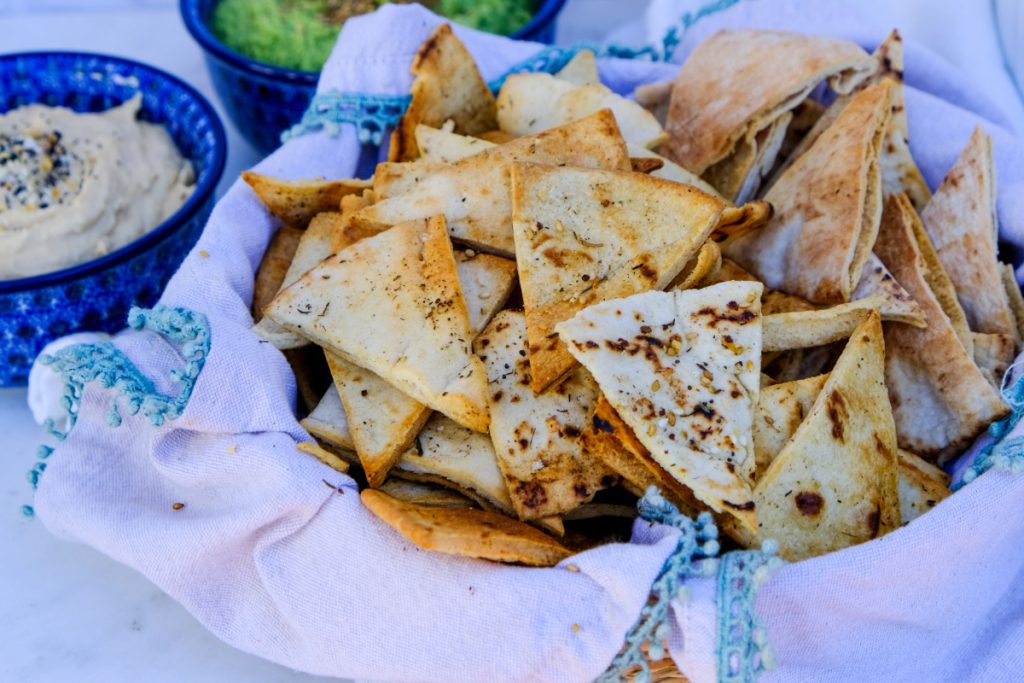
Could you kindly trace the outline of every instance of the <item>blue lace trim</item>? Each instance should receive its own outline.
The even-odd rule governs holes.
[[[1011,414],[1005,418],[990,425],[988,432],[993,440],[979,452],[974,461],[964,472],[959,481],[955,482],[951,488],[955,492],[990,469],[1015,473],[1024,473],[1024,436],[1006,439],[1007,435],[1014,429],[1024,416],[1024,369],[1019,364],[1009,369],[1004,377],[1003,398],[1011,408]],[[1018,375],[1011,387],[1005,387],[1005,382],[1014,374]]]
[[[717,583],[718,627],[719,638],[717,658],[718,683],[753,683],[761,673],[774,667],[772,652],[767,642],[766,630],[755,612],[754,605],[757,590],[774,570],[782,566],[783,561],[775,555],[778,548],[777,543],[768,540],[760,551],[737,551],[726,554],[721,560]]]
[[[652,486],[638,503],[639,514],[646,521],[670,525],[681,532],[676,547],[666,560],[651,589],[651,597],[642,609],[639,617],[626,636],[625,645],[612,662],[608,670],[597,679],[601,683],[609,683],[625,680],[627,671],[635,669],[634,680],[640,683],[649,682],[650,672],[648,660],[658,661],[667,656],[664,643],[670,632],[669,610],[672,600],[684,597],[684,583],[686,578],[712,575],[718,568],[718,531],[709,512],[699,515],[696,522],[683,515]],[[648,648],[646,658],[642,648],[645,644]]]
[[[135,415],[141,412],[155,426],[161,426],[165,421],[175,419],[183,413],[209,352],[211,340],[209,324],[205,316],[187,309],[159,306],[151,310],[133,308],[128,315],[128,326],[136,331],[146,330],[153,331],[180,346],[180,353],[185,362],[181,369],[172,370],[170,376],[182,386],[177,396],[167,396],[158,392],[153,382],[139,371],[129,358],[110,342],[71,345],[52,355],[41,356],[38,361],[62,374],[65,382],[63,405],[69,419],[68,432],[59,431],[51,418],[42,425],[48,433],[59,441],[63,440],[75,424],[86,384],[97,380],[103,388],[115,388],[119,393],[110,398],[107,422],[113,428],[123,423],[118,399],[125,403],[128,414]],[[46,466],[46,460],[55,449],[43,444],[37,452],[38,463],[27,474],[30,485],[35,489]],[[22,506],[22,513],[27,516],[35,514],[30,505]]]

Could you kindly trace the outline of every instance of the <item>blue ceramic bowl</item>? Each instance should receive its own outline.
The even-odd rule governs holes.
[[[212,106],[194,89],[178,79],[152,67],[124,59],[94,54],[53,52],[0,55],[0,113],[34,102],[92,112],[106,110],[142,93],[141,118],[165,126],[183,155],[195,165],[196,185],[192,195],[176,213],[142,237],[98,259],[55,272],[13,280],[0,280],[0,386],[23,386],[31,364],[45,344],[60,336],[83,330],[114,332],[123,328],[130,306],[151,306],[199,236],[213,206],[215,188],[224,168],[227,146],[224,129]]]
[[[263,153],[268,153],[279,146],[281,133],[300,120],[315,92],[319,73],[283,68],[255,61],[225,46],[210,30],[209,25],[214,8],[219,0],[180,0],[181,15],[189,32],[203,49],[212,81],[230,117],[247,140]],[[532,21],[511,36],[516,39],[553,43],[555,31],[555,20],[567,0],[536,0],[537,8]]]

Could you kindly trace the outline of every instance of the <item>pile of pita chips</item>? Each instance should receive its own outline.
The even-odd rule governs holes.
[[[761,31],[721,32],[696,49],[674,83],[645,85],[631,101],[601,84],[594,54],[583,50],[558,74],[516,74],[491,94],[466,48],[443,26],[423,45],[414,62],[413,102],[393,136],[389,157],[368,181],[282,181],[250,173],[247,179],[282,225],[258,272],[254,300],[257,333],[289,354],[311,410],[301,423],[320,443],[301,449],[366,484],[365,507],[408,540],[427,550],[534,566],[557,564],[573,550],[620,538],[632,500],[654,485],[686,515],[710,512],[731,543],[752,548],[774,538],[782,556],[795,561],[872,540],[925,513],[950,494],[942,465],[1008,410],[996,389],[1022,342],[1024,303],[1009,267],[998,262],[990,141],[979,130],[932,200],[910,155],[902,89],[902,51],[896,32],[872,56],[846,41]],[[826,81],[837,96],[828,106],[815,100]]]

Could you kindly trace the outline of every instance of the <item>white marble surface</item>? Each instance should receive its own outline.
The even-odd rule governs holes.
[[[23,517],[18,510],[31,502],[31,490],[25,478],[44,435],[32,421],[24,390],[0,389],[0,583],[0,683],[139,683],[210,683],[226,681],[253,683],[309,683],[325,679],[298,673],[245,654],[218,641],[177,604],[139,574],[86,547],[57,540],[36,520]],[[96,51],[128,57],[160,67],[192,83],[219,108],[200,51],[185,31],[173,0],[0,0],[0,52],[55,49]],[[560,41],[595,40],[642,12],[647,0],[569,0],[560,29]],[[229,157],[221,190],[259,157],[231,126],[220,110],[229,134]]]

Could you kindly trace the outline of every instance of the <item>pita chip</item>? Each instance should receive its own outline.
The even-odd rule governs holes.
[[[413,61],[410,71],[414,77],[411,92],[412,99],[409,106],[392,135],[389,151],[389,161],[411,161],[419,156],[416,138],[416,127],[421,124],[437,128],[449,120],[454,121],[456,131],[470,136],[497,128],[495,99],[480,73],[472,56],[454,33],[449,24],[442,24],[436,28],[429,38],[422,44]]]
[[[328,352],[328,364],[350,422],[353,442],[370,485],[376,487],[382,484],[389,471],[408,448],[431,414],[431,409],[385,381],[373,372]],[[456,252],[456,269],[469,316],[470,334],[474,337],[505,304],[515,283],[515,262],[490,255]]]
[[[803,101],[820,82],[827,80],[838,93],[848,92],[876,68],[876,62],[855,44],[843,40],[772,31],[744,30],[724,30],[715,34],[700,44],[685,62],[673,86],[666,128],[670,136],[665,154],[687,169],[706,178],[705,172],[720,178],[732,175],[735,188],[740,189],[753,168],[768,173],[781,146],[789,120],[779,120]],[[772,152],[757,162],[758,150],[770,148]]]
[[[762,475],[771,463],[793,436],[799,426],[810,412],[829,375],[819,375],[813,377],[761,387],[757,410],[754,417],[753,430],[753,440],[758,479]]]
[[[792,112],[785,112],[769,122],[751,137],[740,140],[731,155],[710,167],[702,175],[723,196],[737,203],[743,203],[753,198],[772,169],[784,142],[787,129],[793,118]]]
[[[555,74],[555,78],[569,83],[576,86],[592,85],[600,83],[595,53],[588,49],[582,49],[560,70]]]
[[[721,198],[717,190],[707,182],[670,160],[650,150],[634,144],[627,144],[628,149],[631,159],[648,159],[661,162],[661,166],[650,172],[652,176],[663,179],[691,185],[716,198]]]
[[[874,311],[878,311],[884,301],[881,297],[874,297],[863,300],[820,309],[763,315],[763,332],[762,351],[768,352],[817,347],[848,338],[861,323]]]
[[[368,510],[411,542],[427,550],[470,557],[535,566],[552,566],[571,555],[570,551],[539,530],[501,514],[469,508],[451,508],[417,505],[397,500],[377,490],[365,489],[360,494],[360,499]]]
[[[328,211],[337,211],[343,196],[361,193],[372,185],[370,181],[350,179],[340,180],[308,179],[292,181],[276,178],[251,171],[245,171],[240,175],[253,190],[271,213],[289,226],[303,230],[317,214]]]
[[[1000,389],[1003,378],[1015,358],[1015,342],[1011,337],[1001,334],[972,333],[974,361],[990,381],[995,388]]]
[[[509,172],[512,163],[520,161],[628,171],[631,167],[628,152],[611,112],[604,110],[579,121],[533,136],[521,138],[483,151],[453,164],[382,164],[378,166],[374,188],[378,202],[353,215],[353,225],[359,229],[380,230],[400,222],[444,214],[452,238],[475,248],[509,257],[515,254],[511,217],[512,211]]]
[[[416,138],[420,153],[419,161],[428,163],[451,164],[497,146],[496,144],[476,137],[461,135],[448,131],[421,125],[416,126]]]
[[[615,484],[615,477],[595,458],[585,451],[582,435],[597,397],[596,385],[586,372],[579,370],[549,392],[536,396],[531,389],[531,367],[527,356],[526,323],[523,313],[503,310],[476,340],[475,347],[487,370],[492,442],[516,512],[520,519],[527,520],[563,514],[590,500],[596,492]]]
[[[966,148],[921,214],[921,219],[943,266],[954,286],[971,330],[977,332],[1009,335],[1016,340],[1017,326],[999,270],[995,197],[995,175],[992,160],[991,139],[978,127],[974,132]]]
[[[833,124],[795,164],[771,187],[765,198],[775,209],[775,214],[766,226],[725,246],[724,254],[761,279],[768,287],[795,294],[820,305],[849,302],[877,235],[882,203],[878,155],[889,112],[890,85],[887,81],[863,91],[847,106]]]
[[[669,80],[644,84],[637,86],[634,92],[634,99],[652,114],[662,127],[665,127],[668,116],[673,81]]]
[[[703,244],[696,256],[692,257],[684,268],[667,289],[685,290],[697,287],[704,280],[712,277],[720,269],[722,261],[720,249],[716,243],[710,240]]]
[[[585,307],[601,301],[668,286],[703,245],[718,222],[724,203],[692,187],[633,173],[519,164],[512,169],[513,217],[517,261],[525,310],[533,389],[541,393],[574,368],[576,363],[554,331],[555,326]]]
[[[489,424],[486,401],[486,379],[482,365],[470,349],[469,318],[457,274],[453,252],[442,216],[427,220],[409,222],[360,241],[328,259],[278,295],[267,310],[267,316],[292,331],[303,335],[331,352],[372,371],[402,391],[469,428],[484,432]]]
[[[283,224],[271,239],[255,275],[251,311],[255,322],[258,323],[262,317],[264,308],[280,290],[286,274],[293,259],[304,231]]]
[[[755,467],[751,430],[759,391],[761,351],[760,283],[729,282],[698,290],[645,293],[592,305],[556,328],[571,352],[594,377],[609,402],[659,464],[716,512],[728,512],[751,530],[757,525],[751,488]]]
[[[901,518],[902,524],[907,524],[931,509],[938,503],[950,495],[949,484],[949,476],[942,470],[908,451],[898,449],[898,481]]]
[[[349,473],[350,464],[345,460],[331,451],[324,448],[314,442],[301,442],[296,445],[297,450],[312,456],[319,460],[324,464],[341,473]]]
[[[1021,291],[1020,285],[1017,282],[1014,270],[1011,265],[1004,263],[1000,263],[1000,271],[1004,287],[1007,293],[1009,303],[1015,319],[1018,331],[1018,340],[1024,340],[1024,296]]]
[[[860,280],[850,296],[854,302],[880,297],[882,301],[879,308],[883,321],[892,321],[901,322],[923,328],[925,324],[923,311],[906,290],[902,288],[877,256],[872,252],[865,261]]]
[[[885,347],[880,316],[875,312],[857,329],[817,397],[809,413],[758,482],[755,492],[760,538],[777,540],[781,557],[790,561],[806,559],[876,538],[898,527],[901,523],[898,490],[896,433],[885,387],[884,370]]]
[[[886,361],[886,380],[892,405],[900,447],[929,459],[945,462],[968,444],[992,422],[1008,414],[1008,408],[977,366],[955,331],[939,300],[929,285],[926,273],[927,265],[915,235],[916,212],[903,194],[889,197],[875,251],[899,282],[923,308],[928,326],[923,329],[900,324],[888,324],[885,335]]]
[[[417,505],[439,507],[452,507],[467,508],[475,506],[473,501],[460,493],[440,485],[424,482],[409,481],[400,479],[392,479],[381,486],[380,491],[400,501]]]
[[[355,450],[347,418],[336,387],[332,384],[312,412],[300,422],[301,426],[314,437],[340,450],[348,452]]]
[[[497,100],[498,122],[500,129],[518,137],[538,133],[585,117],[601,110],[608,109],[612,111],[624,138],[629,142],[647,148],[654,148],[664,142],[667,136],[653,115],[637,103],[619,95],[600,83],[577,85],[543,72],[514,74],[508,77],[502,87]]]

